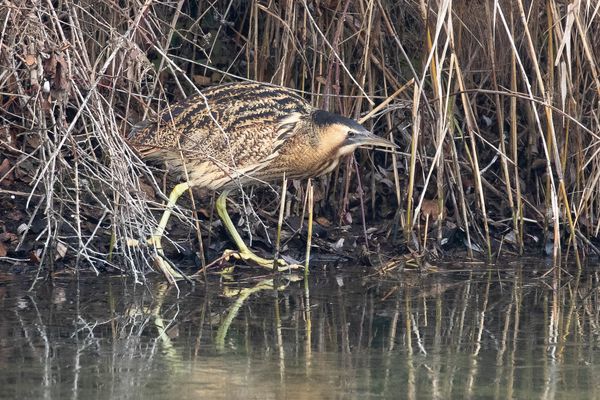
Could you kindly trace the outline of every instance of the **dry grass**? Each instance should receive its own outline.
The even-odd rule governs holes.
[[[146,238],[157,222],[147,208],[160,207],[140,189],[140,178],[153,176],[124,143],[132,124],[205,85],[240,79],[266,81],[295,88],[320,107],[358,118],[389,99],[365,124],[399,143],[405,155],[361,153],[329,178],[316,183],[315,198],[323,198],[314,212],[333,207],[335,218],[347,216],[351,194],[357,193],[366,215],[396,217],[409,246],[421,250],[444,238],[443,227],[457,227],[469,253],[522,252],[537,240],[549,242],[556,259],[564,249],[576,249],[575,255],[594,253],[600,228],[599,81],[600,5],[590,0],[573,3],[526,1],[473,2],[444,0],[429,2],[370,0],[273,2],[153,0],[1,1],[0,38],[0,130],[4,156],[13,162],[0,181],[14,173],[27,183],[28,220],[43,219],[45,228],[39,233],[21,232],[20,241],[36,239],[44,243],[41,263],[51,264],[56,252],[66,247],[92,267],[119,256],[116,266],[141,277],[147,266],[145,253],[125,246],[125,238]],[[421,225],[425,222],[435,230],[426,237]],[[301,210],[304,194],[298,193],[295,210]],[[1,193],[16,194],[18,188],[10,187]],[[150,179],[157,193],[162,186]],[[415,83],[399,91],[411,79]]]

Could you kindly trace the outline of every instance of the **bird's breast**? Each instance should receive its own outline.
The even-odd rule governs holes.
[[[303,179],[310,178],[322,175],[332,171],[338,164],[340,159],[335,152],[329,151],[324,151],[313,143],[295,136],[291,141],[287,143],[283,146],[279,155],[273,162],[272,166],[267,170],[276,171],[282,176],[284,170],[287,178],[294,179]]]

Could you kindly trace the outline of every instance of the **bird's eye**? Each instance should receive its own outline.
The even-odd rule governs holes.
[[[347,135],[347,137],[352,138],[356,136],[356,132],[352,131],[349,131]]]

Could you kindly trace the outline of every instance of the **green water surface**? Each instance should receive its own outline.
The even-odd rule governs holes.
[[[209,284],[180,285],[179,291],[155,281],[146,288],[119,277],[87,277],[41,282],[30,292],[30,282],[18,278],[0,282],[0,399],[27,399],[430,399],[600,399],[600,298],[598,268],[590,267],[580,272],[554,270],[542,277],[550,267],[540,260],[490,266],[450,264],[441,272],[425,274],[413,271],[379,276],[370,270],[348,267],[312,272],[309,281],[270,283],[269,277],[248,279],[232,285],[213,278]],[[258,287],[253,293],[243,291]]]

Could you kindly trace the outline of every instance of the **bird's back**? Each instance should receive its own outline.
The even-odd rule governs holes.
[[[258,83],[233,83],[211,87],[166,109],[156,121],[145,121],[135,126],[129,142],[146,158],[165,161],[169,167],[179,173],[183,172],[183,159],[192,185],[215,189],[231,184],[237,178],[252,175],[253,171],[263,168],[267,161],[273,158],[284,141],[286,133],[281,124],[292,115],[308,115],[312,109],[308,103],[289,89]]]

